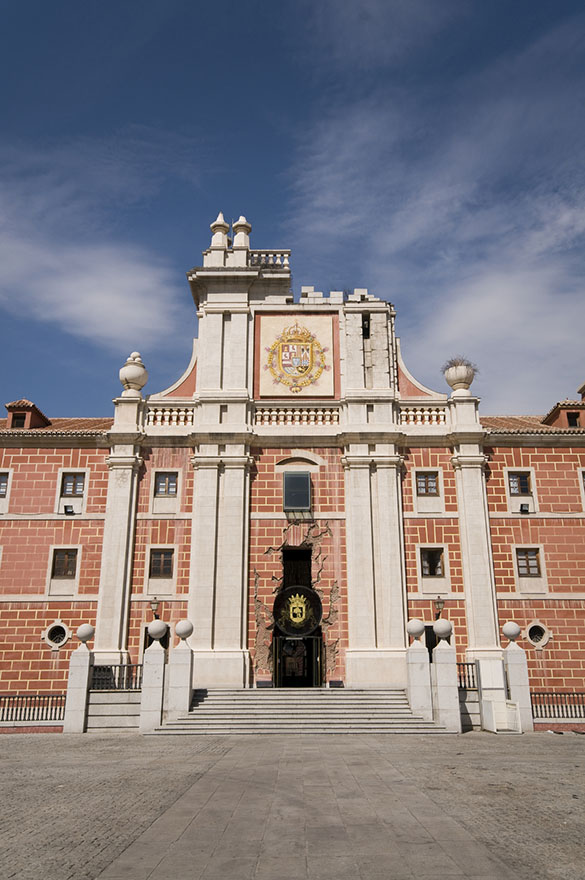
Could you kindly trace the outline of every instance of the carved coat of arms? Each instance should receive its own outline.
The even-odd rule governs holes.
[[[296,323],[285,329],[268,350],[266,367],[273,375],[275,383],[280,383],[288,386],[291,393],[298,393],[305,387],[316,382],[327,367],[325,363],[326,350],[309,330]]]

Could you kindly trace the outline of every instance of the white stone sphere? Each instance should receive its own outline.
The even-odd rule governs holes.
[[[425,625],[423,621],[419,619],[410,619],[407,623],[407,631],[409,635],[417,639],[421,637],[425,630]]]
[[[77,638],[84,644],[88,641],[93,638],[95,632],[95,628],[93,625],[86,623],[79,626],[76,632]]]
[[[175,626],[175,632],[178,637],[183,640],[189,637],[193,632],[194,627],[190,620],[184,619],[178,622]]]
[[[502,629],[503,635],[511,641],[515,641],[520,634],[521,630],[520,626],[514,621],[509,621],[504,624]]]
[[[167,631],[168,627],[167,623],[159,619],[154,619],[148,626],[148,632],[151,637],[152,638],[158,641],[163,638]]]
[[[447,639],[451,635],[453,627],[450,621],[444,618],[440,618],[433,623],[433,629],[435,633],[439,639]]]

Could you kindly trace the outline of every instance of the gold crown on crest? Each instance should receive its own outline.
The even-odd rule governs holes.
[[[314,338],[312,333],[306,328],[299,325],[297,321],[292,325],[284,329],[280,338],[288,341],[305,342],[310,342]]]

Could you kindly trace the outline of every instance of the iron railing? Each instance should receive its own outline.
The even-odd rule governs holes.
[[[116,664],[114,665],[97,665],[93,667],[90,688],[93,690],[114,690],[118,691],[127,690],[140,690],[142,682],[142,664]]]
[[[531,692],[532,712],[534,718],[551,719],[585,719],[585,692]]]
[[[460,689],[473,690],[477,690],[478,688],[477,682],[476,665],[474,662],[457,662],[458,686]]]
[[[30,694],[20,694],[0,695],[0,722],[12,722],[63,721],[65,712],[65,693],[54,693],[38,694],[32,693]]]

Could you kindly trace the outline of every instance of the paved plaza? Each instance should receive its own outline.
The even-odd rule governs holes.
[[[519,878],[585,879],[585,735],[532,734],[515,737],[475,733],[462,736],[385,736],[177,737],[26,735],[1,737],[2,789],[0,876],[5,880],[146,880],[150,878],[177,880],[299,880],[305,878],[340,880],[402,880],[408,878]]]

